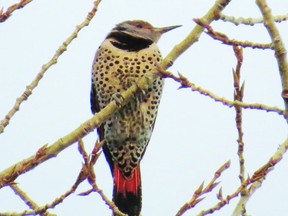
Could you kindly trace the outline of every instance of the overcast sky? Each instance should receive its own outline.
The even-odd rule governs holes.
[[[0,136],[0,171],[17,162],[32,155],[44,144],[51,144],[77,127],[92,116],[90,109],[90,86],[91,66],[96,50],[107,34],[118,22],[134,19],[144,19],[155,26],[184,25],[163,36],[158,43],[163,57],[191,31],[195,24],[192,19],[203,16],[214,3],[214,0],[169,0],[146,1],[118,0],[103,0],[95,17],[89,26],[81,31],[68,49],[59,59],[57,64],[49,69],[27,102],[22,103],[21,108]],[[208,183],[218,168],[227,160],[231,160],[231,166],[220,178],[221,184],[192,210],[188,211],[185,215],[196,215],[202,210],[212,207],[217,203],[216,195],[221,185],[224,196],[235,191],[239,184],[239,164],[237,154],[237,132],[235,126],[235,110],[214,102],[209,98],[187,89],[177,90],[179,84],[167,79],[153,135],[141,165],[143,189],[143,215],[175,215],[182,205],[189,200],[202,181]],[[0,25],[0,119],[2,120],[28,85],[40,70],[42,65],[48,62],[62,43],[84,19],[93,6],[92,1],[73,1],[65,0],[53,1],[35,0],[24,8],[14,12],[12,17]],[[198,42],[180,57],[169,70],[174,73],[180,72],[196,84],[211,91],[220,96],[233,100],[233,84],[232,69],[237,65],[232,47],[224,45],[203,34]],[[43,164],[16,179],[16,183],[35,201],[40,205],[49,203],[69,189],[75,181],[83,162],[75,144]],[[287,137],[287,126],[282,116],[264,111],[243,110],[243,124],[245,148],[246,177],[268,161],[277,148]],[[245,83],[244,101],[254,103],[260,103],[283,108],[283,102],[281,98],[281,83],[277,63],[272,50],[257,50],[245,48],[242,72],[242,79]],[[287,155],[267,177],[262,186],[254,195],[248,203],[247,212],[252,215],[286,215],[288,211],[288,176]],[[74,215],[76,211],[83,215],[111,215],[111,211],[96,193],[83,197],[75,195],[91,188],[87,183],[83,183],[78,189],[76,194],[71,196],[51,211],[61,216]],[[269,43],[271,39],[263,25],[249,26],[237,26],[219,21],[212,24],[216,31],[220,31],[235,39]],[[228,15],[247,17],[261,17],[260,11],[253,0],[233,0],[223,12]],[[27,206],[7,187],[0,190],[0,212],[10,211],[17,212],[23,211]],[[103,154],[95,166],[98,184],[109,198],[112,192],[112,178]],[[275,15],[287,14],[288,0],[272,0],[267,2]],[[84,140],[87,151],[91,151],[96,140],[96,132],[87,135]],[[284,41],[288,47],[288,22],[277,24]],[[215,215],[230,215],[237,204],[237,198]],[[1,0],[0,6],[5,8],[19,1]]]

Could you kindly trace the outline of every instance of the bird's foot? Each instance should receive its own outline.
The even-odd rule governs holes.
[[[116,102],[114,103],[120,108],[124,106],[124,97],[120,94],[122,93],[116,93],[112,95],[111,100],[112,102],[112,100]]]
[[[149,78],[145,77],[142,77],[141,80],[135,83],[139,92],[143,95],[146,95],[149,87],[150,85]]]

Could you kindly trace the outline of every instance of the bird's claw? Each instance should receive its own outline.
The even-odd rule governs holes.
[[[120,93],[116,93],[112,95],[111,100],[115,101],[116,105],[119,107],[123,107],[124,103],[123,105],[124,99],[124,98]]]
[[[140,93],[143,95],[146,95],[147,91],[145,89],[141,89],[139,86],[138,89],[140,89]]]
[[[141,79],[143,80],[142,81],[140,86],[137,82],[135,83],[138,89],[138,91],[142,93],[142,95],[146,95],[147,91],[147,90],[149,87],[149,79],[145,77]],[[144,85],[144,89],[143,87]]]

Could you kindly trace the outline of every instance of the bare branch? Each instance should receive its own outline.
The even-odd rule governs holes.
[[[46,216],[50,215],[52,214],[48,214],[47,209],[51,208],[55,208],[58,204],[62,203],[66,198],[75,192],[78,187],[84,180],[88,179],[88,181],[89,181],[91,169],[93,170],[93,165],[95,164],[96,160],[95,161],[90,168],[89,165],[92,162],[89,162],[89,157],[86,152],[84,148],[84,146],[82,141],[81,139],[78,143],[79,147],[79,151],[83,158],[85,163],[84,164],[75,182],[70,189],[59,197],[55,199],[52,203],[39,207],[37,204],[33,204],[33,210],[26,210],[20,213],[13,213],[13,215],[27,215],[38,214],[42,214]],[[94,150],[93,148],[94,155],[97,155],[101,153],[97,152],[101,150],[100,149],[104,142],[98,143],[98,141],[95,145]],[[94,170],[93,172],[94,176],[95,176]]]
[[[102,0],[96,0],[94,3],[93,9],[89,12],[86,18],[81,24],[77,26],[73,33],[68,37],[58,49],[52,58],[49,62],[43,65],[41,70],[37,75],[33,81],[26,87],[26,89],[19,98],[18,97],[15,104],[12,108],[1,122],[0,127],[0,134],[3,133],[5,128],[9,123],[11,119],[14,115],[19,109],[23,101],[27,100],[32,93],[32,92],[38,85],[40,81],[43,77],[46,71],[53,65],[57,63],[59,57],[66,51],[68,47],[71,43],[77,36],[80,31],[86,26],[88,26],[91,20],[95,15],[97,11],[98,6],[101,1]]]
[[[243,211],[247,212],[246,211],[246,207],[245,209],[246,204],[252,196],[257,189],[261,187],[263,180],[264,182],[264,177],[263,179],[257,181],[252,184],[251,185],[249,188],[244,190],[245,192],[242,191],[241,193],[241,197],[234,210],[232,214],[232,216],[236,216],[243,215]]]
[[[204,182],[200,185],[196,191],[195,191],[191,200],[183,205],[177,213],[176,216],[180,216],[184,214],[187,210],[194,207],[206,197],[199,197],[205,194],[210,192],[220,183],[215,181],[221,176],[221,175],[224,171],[230,167],[230,161],[227,161],[216,171],[213,178],[205,188],[204,187]]]
[[[280,115],[281,115],[285,114],[283,110],[277,107],[273,107],[262,104],[256,103],[245,103],[240,101],[234,100],[236,101],[231,101],[225,98],[221,97],[218,96],[210,91],[196,85],[188,80],[186,77],[179,73],[179,77],[176,76],[172,73],[164,70],[160,68],[160,65],[158,68],[158,72],[164,77],[170,78],[180,83],[181,85],[180,89],[181,88],[189,88],[192,90],[190,91],[195,91],[203,95],[207,96],[217,102],[219,102],[231,108],[231,107],[240,106],[245,109],[254,109],[261,110],[269,112],[274,112]]]
[[[237,18],[233,16],[228,16],[222,13],[220,13],[219,16],[219,20],[221,20],[225,22],[230,22],[236,25],[237,27],[240,24],[248,25],[252,26],[256,24],[262,24],[264,21],[263,17],[257,18],[243,18],[241,17]],[[276,16],[273,17],[274,21],[279,23],[284,21],[288,20],[288,14],[284,15]]]
[[[3,22],[7,20],[12,14],[15,10],[23,8],[24,6],[33,1],[31,0],[21,0],[20,2],[15,4],[11,6],[10,6],[4,13],[2,8],[0,11],[0,22]]]
[[[98,152],[105,142],[103,141],[100,143],[96,143],[92,152],[91,158],[90,161],[87,152],[86,154],[82,140],[80,140],[79,143],[79,151],[83,158],[85,163],[84,164],[81,173],[81,175],[86,177],[84,178],[88,180],[88,181],[92,187],[92,189],[87,192],[81,193],[80,195],[84,196],[89,194],[92,192],[97,192],[101,197],[105,203],[112,210],[114,214],[121,216],[126,216],[126,214],[123,214],[118,208],[112,200],[111,202],[108,198],[98,186],[96,182],[96,175],[93,166],[99,156],[100,152],[99,154]]]
[[[15,193],[16,194],[26,203],[26,205],[30,207],[30,208],[35,210],[36,209],[40,207],[19,187],[18,187],[17,183],[13,182],[14,183],[9,184],[10,187]],[[52,214],[48,212],[45,212],[41,215],[44,216],[53,216],[56,214]]]
[[[235,106],[236,116],[236,126],[238,133],[238,140],[237,138],[238,146],[238,154],[240,166],[240,172],[239,177],[242,185],[245,179],[245,161],[243,153],[244,153],[243,128],[242,130],[242,107],[240,106]],[[240,82],[241,68],[243,60],[243,49],[235,46],[233,47],[235,55],[237,59],[237,63],[236,70],[233,70],[234,86],[234,101],[238,101],[242,102],[243,101],[244,91],[244,84],[243,82],[240,88]]]
[[[287,123],[288,121],[288,73],[287,52],[285,48],[285,47],[275,23],[272,15],[271,10],[268,6],[265,0],[257,0],[256,2],[264,18],[264,24],[267,30],[268,31],[274,46],[275,54],[277,61],[281,78],[282,84],[282,96],[284,100],[285,106],[285,111],[284,115],[286,119]]]
[[[161,67],[165,70],[170,66],[171,66],[176,59],[192,45],[196,42],[197,42],[200,36],[203,32],[205,28],[201,26],[198,25],[194,27],[194,28],[191,32],[182,42],[175,46],[173,50],[171,51],[161,63]],[[216,20],[223,9],[229,4],[231,0],[217,0],[215,3],[205,15],[200,19],[203,24],[208,25],[213,21]]]
[[[202,216],[206,215],[211,214],[216,211],[220,210],[223,206],[227,205],[230,201],[231,200],[236,197],[251,184],[255,183],[255,187],[258,181],[258,184],[263,182],[267,176],[268,173],[275,167],[278,162],[280,162],[288,148],[288,139],[286,139],[280,146],[274,154],[269,160],[269,161],[260,168],[254,172],[252,178],[249,178],[244,181],[232,194],[228,195],[227,195],[225,199],[223,199],[210,209],[201,211],[197,216]],[[253,195],[253,187],[251,191]]]
[[[9,185],[10,187],[15,193],[16,194],[22,199],[29,208],[34,209],[38,207],[37,203],[34,202],[20,187],[18,187],[17,183],[13,182],[10,184]]]
[[[235,106],[236,116],[236,126],[238,133],[238,137],[237,141],[238,145],[238,154],[240,170],[239,179],[240,177],[241,184],[243,184],[245,180],[245,168],[244,147],[243,135],[242,122],[242,107],[238,106]],[[244,93],[244,84],[243,82],[240,88],[241,68],[243,61],[243,49],[235,46],[233,48],[237,61],[236,69],[234,71],[233,69],[234,87],[234,100],[240,101],[242,102],[243,101]],[[241,200],[244,200],[246,197],[247,191],[246,187],[241,193]],[[245,203],[247,202],[241,202],[240,209],[238,216],[239,215],[243,212],[243,209],[245,209]]]
[[[202,21],[198,19],[194,19],[195,22],[199,25],[207,29],[207,34],[214,39],[217,40],[221,41],[224,44],[234,46],[240,46],[244,48],[251,48],[256,49],[254,48],[263,49],[273,49],[273,44],[268,44],[256,43],[248,41],[240,41],[232,39],[231,39],[223,33],[218,32],[214,31],[212,27],[201,22]]]

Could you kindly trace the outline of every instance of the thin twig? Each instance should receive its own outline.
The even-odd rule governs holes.
[[[202,216],[214,213],[214,212],[219,210],[224,206],[228,204],[232,199],[236,197],[244,190],[250,185],[257,182],[261,183],[264,181],[268,174],[276,165],[278,163],[282,160],[283,156],[287,150],[288,148],[288,139],[286,139],[280,146],[271,158],[264,165],[254,172],[253,176],[251,178],[247,178],[232,194],[228,195],[214,206],[213,207],[206,210],[201,211],[197,216]]]
[[[246,208],[246,204],[252,196],[257,189],[261,187],[262,183],[264,180],[264,178],[263,178],[261,179],[260,179],[251,184],[249,188],[247,189],[246,187],[241,193],[241,197],[236,206],[232,214],[232,216],[237,216],[242,215],[240,216],[244,215],[243,212],[247,212]],[[245,191],[245,193],[242,192]]]
[[[234,39],[230,39],[228,36],[223,33],[218,32],[213,30],[213,28],[212,27],[201,22],[202,21],[198,19],[194,19],[195,22],[199,25],[207,29],[207,34],[214,39],[220,41],[224,44],[234,46],[240,46],[244,48],[250,48],[257,49],[255,48],[262,49],[273,49],[273,44],[269,43],[271,44],[256,43],[249,41],[239,41]]]
[[[243,135],[242,122],[242,107],[240,106],[235,106],[236,116],[236,126],[238,134],[238,140],[237,138],[238,146],[238,155],[240,168],[240,172],[239,176],[241,184],[243,184],[245,180],[245,168],[244,147]],[[240,88],[241,71],[241,67],[243,62],[243,49],[236,46],[233,47],[233,48],[235,55],[237,59],[237,63],[236,68],[233,72],[234,86],[234,100],[240,101],[242,102],[243,101],[244,93],[244,84],[243,82]],[[239,207],[240,208],[236,208],[234,212],[233,216],[238,216],[242,213],[245,208],[246,211],[245,204],[243,201]],[[244,189],[241,193],[241,199],[244,200],[247,194],[247,189]]]
[[[17,183],[13,182],[10,185],[9,183],[10,188],[26,203],[26,205],[30,207],[30,208],[35,210],[35,209],[39,208],[39,206],[18,186]],[[52,215],[54,216],[55,214],[52,214],[48,212],[44,212],[44,213],[40,215],[45,216],[52,216]]]
[[[127,216],[127,215],[121,212],[118,208],[113,201],[112,201],[106,196],[101,188],[99,188],[95,180],[93,182],[91,181],[90,183],[92,187],[91,193],[93,190],[93,192],[97,192],[101,197],[103,201],[104,201],[106,205],[108,205],[111,210],[112,210],[115,215],[122,216]],[[81,194],[83,195],[86,193]],[[88,192],[87,194],[89,194]],[[94,173],[94,170],[93,171]]]
[[[89,157],[85,151],[84,148],[82,140],[78,141],[79,146],[79,150],[81,154],[83,157],[85,163],[84,164],[75,182],[70,189],[59,197],[49,204],[39,207],[38,205],[34,205],[32,210],[26,210],[20,213],[14,213],[12,214],[19,215],[29,215],[42,214],[46,215],[47,211],[47,209],[51,208],[55,208],[58,204],[62,203],[67,197],[74,193],[80,184],[89,177],[89,170],[87,165],[89,162]],[[104,142],[99,143],[97,142],[94,147],[92,155],[93,155],[98,158],[100,149]],[[94,158],[94,164],[96,163],[97,159],[95,160]]]
[[[98,186],[96,182],[96,175],[93,166],[97,160],[101,152],[99,154],[98,152],[105,142],[103,141],[100,143],[96,143],[96,144],[92,152],[91,158],[89,161],[89,157],[84,147],[82,140],[80,140],[79,143],[79,151],[82,156],[84,160],[84,164],[82,169],[83,173],[83,174],[88,181],[92,187],[92,189],[87,192],[82,193],[79,195],[85,196],[91,193],[92,192],[97,192],[101,197],[105,203],[112,210],[114,214],[121,216],[126,216],[128,215],[122,213],[118,208],[113,201],[110,201],[106,195],[104,193]]]
[[[22,199],[29,208],[34,209],[38,207],[37,203],[34,202],[20,187],[18,187],[17,183],[13,182],[8,186],[16,193],[14,194],[16,194]]]
[[[165,70],[170,66],[172,65],[174,61],[192,45],[199,40],[200,35],[202,34],[205,29],[202,26],[196,25],[189,35],[180,43],[175,46],[173,50],[169,53],[161,63],[161,67]],[[208,25],[212,22],[217,19],[222,10],[229,4],[231,0],[217,0],[215,3],[205,15],[200,19],[203,24],[204,22],[204,25]]]
[[[19,109],[21,104],[26,100],[27,100],[32,93],[33,91],[38,85],[40,81],[43,77],[46,71],[53,65],[57,63],[59,57],[66,51],[68,47],[71,43],[78,35],[79,32],[86,26],[88,26],[91,20],[95,15],[97,11],[98,6],[101,1],[102,0],[96,0],[92,9],[88,14],[84,21],[79,25],[78,25],[74,31],[63,43],[58,49],[52,58],[49,62],[43,65],[41,70],[34,79],[26,88],[26,89],[22,94],[21,96],[16,99],[16,102],[12,108],[1,122],[0,127],[0,134],[3,133],[5,128],[9,123],[11,119],[14,115]]]
[[[220,13],[219,16],[219,20],[221,20],[225,22],[229,22],[235,24],[237,26],[241,24],[248,25],[252,26],[256,24],[260,24],[264,23],[264,21],[263,17],[255,18],[245,18],[239,17],[237,18],[233,16],[229,16],[222,13]],[[275,16],[273,17],[274,21],[279,23],[284,21],[288,20],[288,14],[284,15]]]
[[[206,187],[204,189],[204,182],[202,182],[202,183],[194,193],[190,201],[189,201],[183,205],[177,213],[176,216],[180,216],[184,214],[185,212],[191,208],[195,207],[198,203],[202,201],[205,197],[200,197],[204,194],[206,194],[212,191],[212,190],[220,183],[215,181],[221,176],[221,175],[224,171],[230,167],[231,162],[229,161],[227,161],[216,171],[212,179]]]
[[[158,70],[158,71],[161,75],[162,76],[166,78],[170,78],[180,83],[181,85],[180,89],[181,88],[189,88],[192,90],[190,91],[195,91],[203,95],[207,96],[217,102],[219,102],[229,107],[229,108],[239,106],[245,109],[253,109],[262,110],[268,112],[274,112],[280,115],[281,115],[285,114],[283,110],[277,107],[273,107],[262,104],[256,103],[246,103],[239,101],[232,101],[227,99],[223,97],[220,97],[210,91],[199,86],[189,81],[186,77],[179,73],[179,77],[175,76],[172,72],[164,71],[159,65]]]
[[[235,106],[236,116],[236,126],[238,133],[238,137],[237,141],[238,143],[238,154],[240,165],[240,172],[239,177],[242,185],[245,179],[245,162],[243,152],[244,154],[243,128],[242,130],[242,107],[240,106]],[[243,101],[244,91],[244,84],[243,82],[240,88],[241,68],[243,60],[243,49],[236,46],[233,47],[233,48],[235,55],[237,59],[237,63],[236,70],[233,70],[234,88],[234,101],[238,101],[242,102]]]
[[[109,199],[98,186],[96,183],[96,176],[94,171],[93,166],[96,162],[101,152],[99,151],[104,143],[104,141],[95,144],[94,148],[91,155],[91,160],[86,152],[82,140],[79,140],[78,145],[78,149],[84,160],[83,166],[77,178],[77,179],[73,185],[69,190],[59,197],[55,199],[52,203],[40,207],[34,204],[34,210],[26,210],[20,213],[0,213],[0,215],[15,215],[13,216],[42,214],[46,216],[53,214],[46,214],[47,209],[54,208],[59,204],[63,202],[65,198],[66,198],[76,191],[78,187],[86,178],[91,185],[93,189],[88,192],[82,193],[79,195],[87,195],[91,192],[97,192],[108,206],[112,209],[115,214],[121,216],[128,216],[122,213],[113,202],[109,200]]]
[[[31,0],[21,0],[20,2],[13,5],[9,7],[8,8],[4,13],[3,11],[3,7],[0,11],[0,22],[3,22],[7,20],[12,14],[15,10],[23,8],[24,6],[33,1]]]
[[[284,115],[286,119],[287,123],[288,121],[288,71],[287,52],[279,32],[275,23],[272,15],[271,10],[268,6],[265,0],[257,0],[256,2],[263,16],[264,20],[264,24],[270,36],[274,46],[275,54],[277,61],[281,79],[282,83],[282,96],[284,100],[285,106],[285,110]]]

